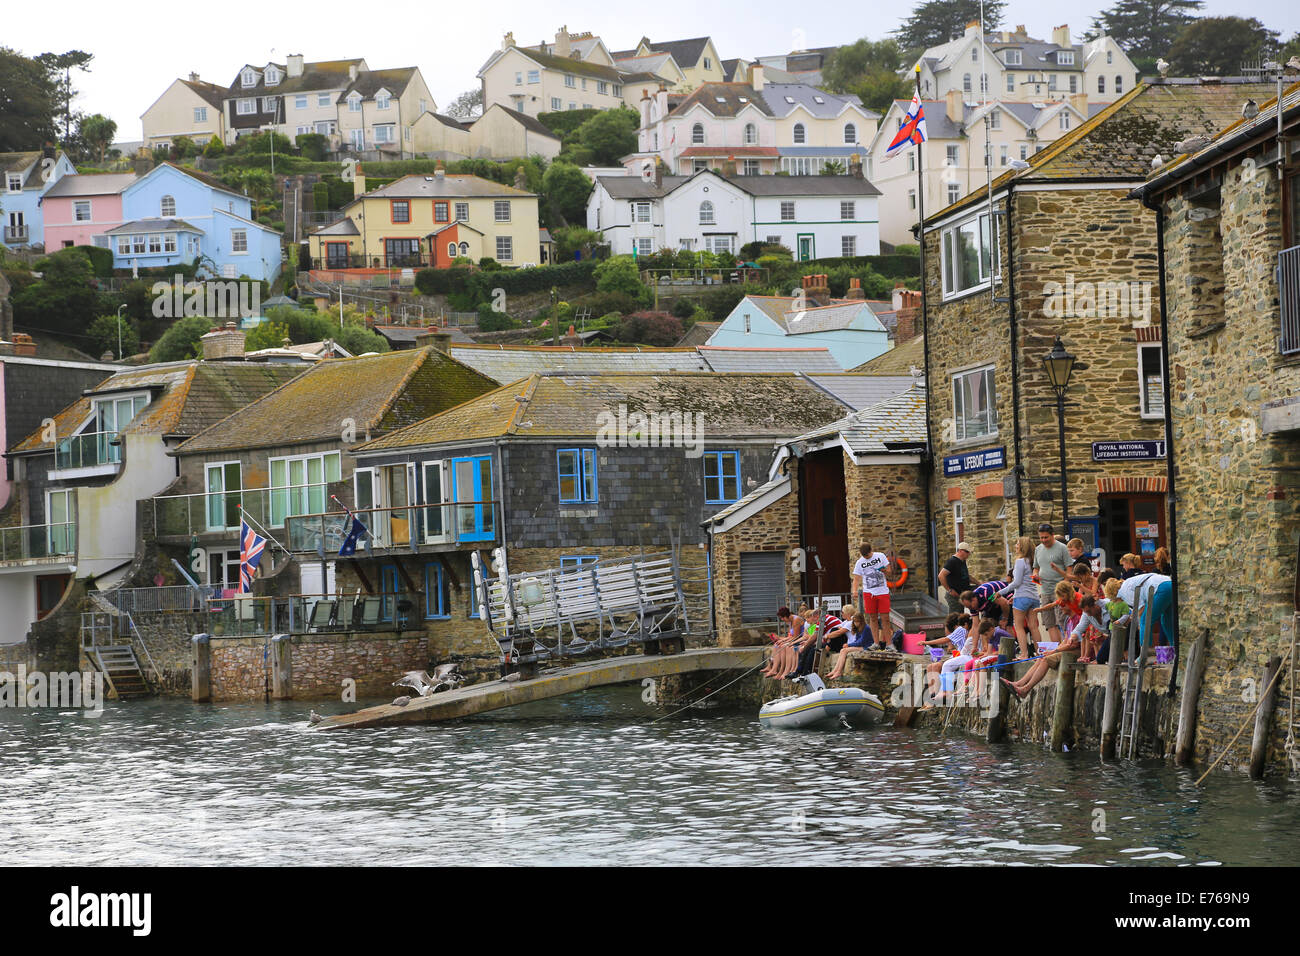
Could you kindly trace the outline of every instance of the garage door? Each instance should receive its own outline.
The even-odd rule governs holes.
[[[746,623],[775,620],[776,611],[786,600],[784,570],[785,552],[758,552],[742,553],[740,557],[742,622]]]

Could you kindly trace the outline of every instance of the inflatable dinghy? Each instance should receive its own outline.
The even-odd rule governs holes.
[[[826,728],[838,726],[859,727],[878,722],[885,712],[884,704],[875,696],[859,688],[847,687],[827,688],[818,675],[795,678],[810,688],[807,693],[780,698],[764,704],[760,710],[759,718],[761,727],[779,729]]]

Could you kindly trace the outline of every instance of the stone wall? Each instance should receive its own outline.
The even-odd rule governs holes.
[[[909,590],[925,589],[928,577],[924,488],[920,463],[855,465],[846,452],[844,456],[847,525],[849,541],[849,567],[857,560],[859,546],[869,540],[878,551],[888,551],[891,543],[899,558],[908,566],[909,576],[905,588]]]
[[[1206,669],[1200,696],[1196,754],[1202,760],[1218,756],[1254,708],[1268,657],[1283,656],[1280,691],[1269,743],[1269,766],[1283,768],[1285,729],[1292,716],[1287,661],[1293,634],[1293,599],[1300,534],[1300,432],[1263,433],[1260,405],[1300,394],[1300,356],[1282,357],[1278,352],[1279,292],[1274,271],[1283,242],[1280,185],[1275,174],[1234,164],[1222,171],[1219,195],[1173,196],[1166,207],[1166,263],[1178,524],[1177,553],[1180,636],[1185,645],[1203,635],[1208,637]],[[1251,737],[1249,728],[1226,759],[1229,767],[1247,762]],[[1192,207],[1210,210],[1209,217],[1187,218]]]
[[[1066,455],[1071,517],[1098,516],[1101,479],[1137,479],[1143,489],[1164,491],[1165,461],[1093,462],[1091,443],[1098,441],[1163,439],[1163,421],[1139,415],[1138,341],[1158,341],[1158,325],[1151,329],[1145,305],[1158,309],[1154,214],[1127,198],[1125,189],[1077,189],[1013,194],[1009,260],[1006,228],[1002,228],[1003,283],[944,302],[941,281],[940,231],[927,235],[927,285],[931,394],[930,428],[934,444],[935,472],[932,502],[940,560],[951,554],[957,538],[953,504],[962,503],[965,538],[974,548],[970,563],[973,578],[989,579],[1007,573],[1006,548],[1045,520],[1061,528],[1058,413],[1043,362],[1058,334],[1077,361],[1067,396]],[[993,364],[998,433],[982,437],[957,439],[952,374]],[[1145,283],[1127,309],[1113,308],[1110,299],[1094,302],[1100,315],[1081,315],[1094,307],[1081,297],[1071,303],[1049,298],[1050,284]],[[960,454],[1004,446],[1006,466],[944,478],[943,458]],[[1019,405],[1014,402],[1009,305],[991,298],[1007,296],[1014,271]],[[1021,428],[1021,503],[1004,496],[1003,483],[1016,464],[1015,423]],[[1005,505],[1007,527],[996,517]]]

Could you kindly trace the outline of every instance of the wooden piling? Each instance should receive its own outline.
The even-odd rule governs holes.
[[[1072,726],[1075,677],[1074,665],[1078,655],[1078,648],[1060,653],[1057,672],[1056,697],[1051,727],[1051,749],[1056,752],[1062,751],[1065,739]]]
[[[192,636],[193,660],[191,672],[192,678],[192,702],[207,702],[211,700],[211,649],[209,636],[205,633]]]
[[[1179,766],[1187,766],[1192,762],[1194,754],[1194,744],[1198,713],[1198,700],[1205,664],[1205,651],[1209,633],[1206,629],[1194,642],[1188,654],[1184,674],[1180,712],[1175,747],[1175,763]]]
[[[1013,637],[1002,637],[999,644],[998,668],[990,673],[986,672],[984,676],[992,681],[991,690],[995,707],[989,719],[986,742],[994,743],[1003,740],[1005,735],[1006,716],[1010,701],[1010,692],[1002,680],[1005,665],[1014,659],[1017,644]]]
[[[1251,747],[1249,774],[1252,779],[1261,779],[1264,773],[1269,731],[1277,696],[1277,682],[1275,678],[1281,666],[1282,656],[1274,655],[1269,660],[1265,668],[1261,686],[1264,696],[1257,711]]]
[[[273,637],[271,642],[272,674],[272,699],[281,700],[292,699],[292,640],[290,635],[284,634]]]
[[[1112,623],[1110,631],[1107,683],[1103,711],[1101,731],[1101,755],[1104,760],[1114,759],[1116,754],[1119,720],[1122,709],[1122,694],[1120,690],[1120,681],[1127,641],[1126,629],[1121,625]]]

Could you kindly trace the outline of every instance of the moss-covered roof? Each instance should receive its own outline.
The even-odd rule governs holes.
[[[497,386],[494,381],[430,347],[396,352],[322,361],[280,387],[226,417],[182,445],[177,452],[183,455],[260,448],[285,447],[340,439],[350,421],[357,436],[384,434],[466,401]]]
[[[912,367],[924,368],[924,336],[918,336],[906,342],[898,343],[891,349],[851,370],[851,372],[890,376],[908,375]]]
[[[537,374],[481,396],[465,404],[358,447],[357,453],[459,442],[507,438],[598,437],[608,420],[602,413],[619,416],[619,411],[703,416],[704,433],[708,442],[720,438],[782,438],[843,417],[851,409],[802,377],[791,373],[753,374],[694,372],[657,373],[614,373],[587,375]]]

